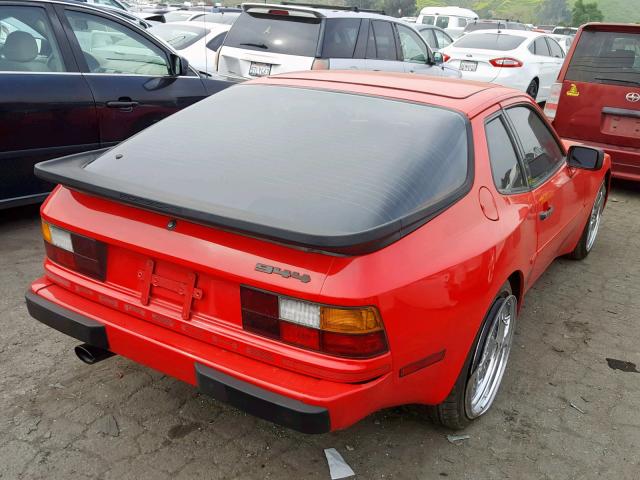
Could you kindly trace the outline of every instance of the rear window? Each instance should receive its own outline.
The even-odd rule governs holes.
[[[168,22],[167,24],[157,25],[149,29],[150,33],[163,40],[174,48],[178,50],[186,48],[205,36],[206,30],[198,25],[190,26],[176,25]]]
[[[243,13],[233,24],[224,42],[225,46],[273,53],[312,57],[316,57],[321,20],[317,18],[251,13]]]
[[[98,185],[138,197],[252,224],[323,237],[347,235],[368,231],[410,217],[414,223],[419,212],[455,199],[468,184],[469,164],[467,123],[462,114],[437,107],[370,96],[282,86],[238,85],[222,91],[160,122],[103,155],[83,169]],[[408,228],[409,221],[403,220],[401,228]]]
[[[564,79],[580,82],[592,82],[610,84],[631,84],[640,85],[640,33],[609,32],[592,30],[584,30],[580,36]]]
[[[576,29],[572,28],[566,28],[558,27],[554,29],[553,30],[553,34],[565,35],[569,35],[571,36],[576,34]]]
[[[483,49],[503,51],[513,50],[523,43],[525,37],[513,35],[492,33],[479,33],[481,34],[466,35],[457,40],[454,44],[455,47],[477,49]]]
[[[323,44],[322,56],[326,58],[352,58],[355,48],[361,23],[361,19],[326,19]]]

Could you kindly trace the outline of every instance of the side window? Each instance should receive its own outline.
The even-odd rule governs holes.
[[[550,48],[551,53],[551,57],[552,56],[556,58],[564,58],[564,53],[562,49],[558,43],[553,39],[549,38],[546,39]]]
[[[216,52],[222,45],[226,36],[226,32],[224,32],[219,34],[210,40],[206,45],[207,48],[212,51]]]
[[[437,48],[442,48],[446,47],[452,43],[452,40],[450,36],[443,32],[439,30],[433,30],[433,34],[434,33],[437,40]]]
[[[433,16],[424,16],[421,23],[429,25],[434,25],[435,21],[435,17]]]
[[[463,28],[466,27],[467,23],[467,20],[464,18],[459,17],[457,20],[458,26],[459,27]]]
[[[377,50],[376,58],[384,60],[397,60],[397,54],[393,30],[390,22],[376,20],[371,22],[373,27],[373,31],[375,38],[376,52]]]
[[[534,110],[523,106],[508,108],[507,113],[512,122],[524,152],[524,163],[530,186],[536,186],[546,179],[564,160],[564,155],[561,148],[553,135],[546,125]]]
[[[536,39],[533,45],[534,45],[534,52],[532,52],[536,55],[543,56],[551,56],[549,49],[546,42],[544,38],[540,38]]]
[[[429,54],[426,46],[418,34],[410,28],[399,24],[397,25],[402,51],[403,61],[420,64],[425,64],[429,58]]]
[[[37,72],[61,72],[65,71],[58,45],[45,11],[42,7],[28,6],[0,6],[0,71]]]
[[[352,58],[355,49],[361,22],[361,19],[327,19],[325,24],[324,43],[322,51],[322,56],[328,58]]]
[[[488,122],[485,127],[486,137],[489,151],[490,163],[495,185],[500,192],[505,194],[516,192],[526,187],[526,183],[515,149],[500,116]]]
[[[449,23],[449,18],[451,17],[445,16],[438,16],[436,22],[436,26],[441,27],[439,28],[445,29],[448,27]]]
[[[155,76],[162,75],[168,75],[170,71],[167,59],[162,49],[161,49],[133,30],[111,20],[95,15],[68,10],[65,14],[72,28],[87,62],[89,69],[92,73],[119,74],[135,74]]]
[[[420,29],[419,33],[425,41],[432,49],[436,49],[438,48],[438,44],[436,38],[434,34],[434,30],[430,28],[425,28],[421,30]]]

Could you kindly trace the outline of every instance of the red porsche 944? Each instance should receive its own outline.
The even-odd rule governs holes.
[[[116,353],[196,386],[203,392],[252,414],[309,434],[343,429],[380,408],[411,403],[430,405],[431,416],[445,426],[460,429],[489,410],[503,379],[524,294],[558,255],[583,259],[594,246],[608,192],[611,159],[600,150],[562,142],[529,96],[500,86],[410,75],[329,71],[300,73],[262,79],[231,87],[172,116],[112,149],[79,154],[39,164],[35,171],[40,178],[59,184],[42,207],[42,231],[46,247],[45,274],[33,283],[25,298],[32,317],[84,343],[75,349],[79,357],[90,364]]]

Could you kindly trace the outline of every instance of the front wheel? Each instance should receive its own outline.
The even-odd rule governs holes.
[[[450,394],[443,403],[429,408],[430,416],[435,422],[452,429],[462,429],[489,410],[499,390],[507,364],[514,336],[517,313],[517,300],[513,293],[509,282],[505,282],[488,312],[469,356]]]
[[[570,259],[580,260],[584,259],[591,251],[595,243],[601,222],[602,214],[604,208],[606,196],[606,186],[604,181],[598,191],[589,217],[583,231],[581,238],[573,251],[568,255]]]

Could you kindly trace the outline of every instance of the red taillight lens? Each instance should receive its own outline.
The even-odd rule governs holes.
[[[544,112],[547,117],[551,121],[555,120],[556,115],[558,106],[562,88],[562,83],[555,83],[551,86],[549,96],[545,104]]]
[[[243,328],[248,331],[300,347],[332,355],[351,358],[367,358],[382,354],[389,350],[386,337],[377,309],[372,307],[352,308],[341,308],[321,305],[281,296],[241,286],[241,300]]]
[[[329,59],[325,59],[317,58],[313,61],[312,65],[311,70],[328,70],[329,68]]]
[[[448,62],[451,58],[450,56],[446,54],[442,54],[443,58],[444,63],[445,62]]]
[[[490,64],[495,67],[506,68],[515,68],[522,67],[523,63],[517,59],[506,57],[501,57],[503,58],[498,58],[490,60]]]
[[[104,281],[106,277],[106,270],[107,248],[105,244],[96,240],[60,228],[43,221],[42,226],[42,231],[45,242],[45,249],[47,257],[52,261],[73,270],[99,280]]]
[[[285,10],[274,9],[270,9],[268,12],[269,14],[274,15],[282,15],[287,16],[289,15],[289,11]]]

